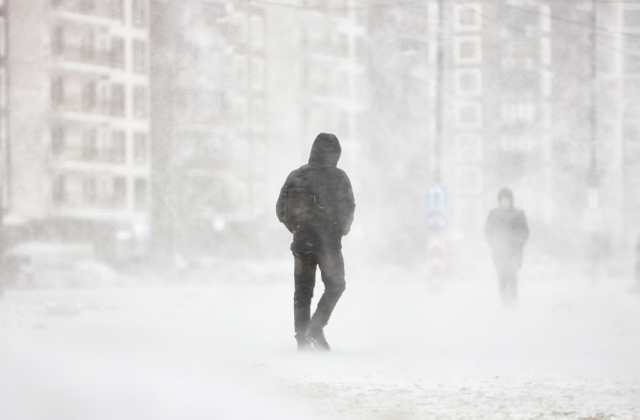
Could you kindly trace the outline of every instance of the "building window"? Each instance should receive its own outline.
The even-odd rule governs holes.
[[[542,32],[547,32],[547,33],[551,31],[551,7],[550,9],[549,5],[546,5],[542,4],[544,5],[540,5],[540,28]]]
[[[134,40],[133,45],[133,57],[134,71],[141,73],[145,72],[147,67],[146,50],[146,45],[144,41]]]
[[[541,57],[541,61],[543,65],[550,65],[551,63],[551,45],[550,38],[548,37],[543,37],[540,39]]]
[[[4,67],[0,67],[0,109],[4,110],[7,106],[7,84],[6,71]]]
[[[51,91],[52,103],[54,106],[58,106],[64,104],[64,81],[63,77],[59,75],[60,76],[54,76],[51,81]]]
[[[118,130],[112,132],[112,151],[113,155],[111,160],[116,163],[121,163],[125,162],[126,153],[125,142],[125,135],[124,131]]]
[[[95,177],[88,176],[83,181],[83,190],[84,202],[88,204],[93,204],[96,200],[96,188],[97,182]]]
[[[65,200],[66,186],[66,180],[64,175],[58,175],[53,179],[52,192],[52,197],[54,204],[64,204]]]
[[[135,133],[134,138],[134,162],[137,164],[147,164],[147,159],[148,151],[147,153],[148,146],[147,137],[146,133]]]
[[[466,36],[464,37],[456,37],[454,41],[454,57],[457,64],[479,64],[481,60],[481,42],[479,36]]]
[[[626,9],[624,12],[624,26],[627,28],[632,30],[640,28],[640,10],[632,9]]]
[[[248,106],[248,99],[240,97],[235,99],[233,106],[233,121],[241,127],[246,127],[248,122],[248,117],[249,111]]]
[[[90,81],[84,83],[82,87],[81,96],[81,106],[84,111],[89,111],[94,109],[96,104],[96,91],[97,87],[95,81]]]
[[[142,118],[146,117],[147,111],[146,101],[147,101],[146,93],[146,89],[140,86],[136,86],[134,89],[134,95],[133,99],[134,103],[134,115],[138,118]]]
[[[470,103],[461,103],[457,104],[455,117],[456,123],[459,128],[468,129],[477,129],[481,128],[482,122],[481,109],[481,105],[478,103],[468,102]]]
[[[125,111],[125,99],[124,86],[119,84],[114,84],[111,88],[111,107],[112,115],[120,116],[124,115]]]
[[[133,25],[139,27],[144,27],[146,24],[146,15],[145,0],[132,0],[132,7]]]
[[[251,114],[252,122],[252,127],[257,130],[263,129],[265,120],[264,111],[264,101],[257,99],[252,101],[252,116]],[[342,132],[347,132],[346,130]]]
[[[260,90],[264,89],[264,60],[256,58],[251,60],[251,81],[253,89]]]
[[[327,94],[329,86],[328,85],[328,80],[329,75],[327,70],[320,62],[316,62],[315,65],[309,66],[307,76],[309,90],[314,94],[318,95],[322,95]]]
[[[112,0],[111,3],[111,14],[112,18],[122,21],[124,20],[124,9],[123,0]]]
[[[248,84],[247,67],[248,69],[248,61],[246,57],[237,57],[234,62],[236,78],[236,82],[239,87],[246,88]]]
[[[112,142],[111,133],[109,129],[106,125],[100,125],[97,130],[97,139],[98,137],[97,146],[97,160],[104,162],[108,162],[111,160],[112,152]]]
[[[124,68],[124,40],[121,38],[113,38],[111,41],[111,60],[114,67],[120,68]]]
[[[540,75],[541,81],[541,90],[542,96],[546,97],[550,97],[552,94],[552,82],[553,74],[552,72],[547,70],[543,70]]]
[[[540,109],[541,115],[541,124],[543,128],[547,128],[547,129],[551,128],[552,117],[551,114],[551,105],[550,103],[545,101],[541,103]]]
[[[0,17],[0,56],[4,57],[6,54],[6,31],[5,18],[1,16]]]
[[[533,123],[536,118],[536,106],[534,102],[524,101],[512,101],[501,104],[500,108],[501,118],[503,122],[508,124],[529,123]]]
[[[458,95],[477,95],[481,94],[481,74],[480,69],[457,69],[454,74],[454,82],[455,90]]]
[[[135,206],[136,210],[145,210],[147,207],[147,184],[146,180],[142,179],[137,179],[135,182],[134,192],[135,196]]]
[[[52,30],[52,41],[51,39],[52,53],[54,55],[60,55],[64,54],[64,28],[61,26],[55,26]]]
[[[218,20],[227,16],[228,14],[226,5],[224,3],[207,1],[202,3],[202,15],[207,22],[214,22]]]
[[[87,60],[89,61],[94,59],[95,55],[95,35],[93,32],[89,32],[84,35],[81,41],[80,52],[80,56],[82,60]]]
[[[0,114],[0,149],[5,149],[7,146],[7,121],[6,117]]]
[[[237,15],[229,22],[228,36],[233,39],[239,44],[243,45],[247,43],[247,19],[245,16]]]
[[[264,48],[264,42],[265,38],[264,33],[264,19],[260,16],[253,16],[250,21],[251,23],[251,44],[254,49],[259,50]]]
[[[636,56],[628,55],[624,58],[624,65],[625,73],[634,75],[640,73],[640,56]]]
[[[95,128],[91,128],[86,130],[83,134],[82,141],[82,156],[83,160],[92,160],[96,157],[97,153],[97,133]]]
[[[627,140],[635,142],[639,140],[640,140],[640,130],[637,124],[626,124],[623,128],[623,135],[625,140]]]
[[[477,3],[462,3],[460,4],[456,4],[454,11],[454,26],[456,31],[477,31],[481,29],[481,5]]]
[[[96,4],[95,0],[80,0],[79,3],[79,7],[81,12],[84,13],[90,13],[94,11],[96,6]]]
[[[126,179],[123,177],[116,177],[113,181],[113,205],[117,208],[121,208],[125,207],[126,203]]]
[[[65,130],[63,126],[57,126],[52,129],[51,134],[51,145],[52,153],[57,156],[63,153],[65,148]]]

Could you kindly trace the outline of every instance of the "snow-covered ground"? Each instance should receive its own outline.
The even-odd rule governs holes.
[[[384,267],[365,270],[347,261],[347,289],[325,333],[334,350],[327,354],[298,354],[293,339],[291,262],[238,264],[215,268],[196,280],[150,281],[98,288],[8,290],[0,303],[0,420],[190,419],[640,419],[640,295],[628,294],[629,280],[566,278],[523,273],[520,302],[517,308],[502,308],[496,284],[484,267],[475,279],[469,276],[436,286],[424,280],[422,271]]]

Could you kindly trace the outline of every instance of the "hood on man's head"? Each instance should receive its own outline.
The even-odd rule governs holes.
[[[333,134],[327,133],[319,133],[312,146],[309,161],[309,166],[320,167],[336,167],[341,154],[341,147],[337,137]]]
[[[503,188],[499,191],[498,196],[498,201],[499,203],[502,198],[506,198],[510,200],[512,208],[514,205],[513,193],[511,189],[507,188]]]

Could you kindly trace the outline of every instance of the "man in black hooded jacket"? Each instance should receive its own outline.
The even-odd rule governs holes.
[[[525,214],[523,210],[515,208],[513,202],[513,192],[507,188],[503,188],[498,195],[499,207],[491,211],[488,217],[485,228],[485,234],[493,252],[493,260],[499,277],[502,299],[505,304],[515,303],[518,294],[517,273],[522,264],[524,246],[529,236],[529,230]]]
[[[294,320],[295,332],[299,351],[311,348],[328,351],[330,348],[324,336],[323,330],[345,288],[345,274],[341,243],[342,237],[348,234],[353,220],[355,205],[351,184],[346,172],[336,167],[342,151],[337,136],[321,132],[316,138],[313,144],[308,164],[290,173],[281,190],[276,207],[277,217],[293,235],[292,249],[295,265]],[[316,267],[320,268],[322,281],[325,289],[312,318],[310,309],[314,291]]]

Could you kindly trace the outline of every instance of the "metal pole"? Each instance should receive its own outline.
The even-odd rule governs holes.
[[[429,212],[427,224],[434,223],[433,227],[428,226],[427,243],[427,276],[430,281],[437,282],[442,281],[446,274],[446,246],[445,233],[438,228],[438,221],[442,224],[445,219],[445,201],[442,183],[443,128],[443,100],[444,52],[444,0],[438,0],[438,24],[436,94],[436,108],[434,150],[434,167],[432,191],[427,194],[434,194],[429,199]]]
[[[597,77],[598,79],[597,69],[597,4],[596,0],[592,0],[591,29],[591,95],[590,99],[591,103],[590,116],[590,159],[591,169],[597,173],[597,168],[598,164],[597,159],[597,122],[597,113],[598,109],[597,104]]]
[[[444,0],[438,0],[438,35],[437,68],[436,91],[436,111],[435,126],[434,155],[434,181],[439,184],[442,179],[442,170],[443,126],[443,87],[444,65]]]

